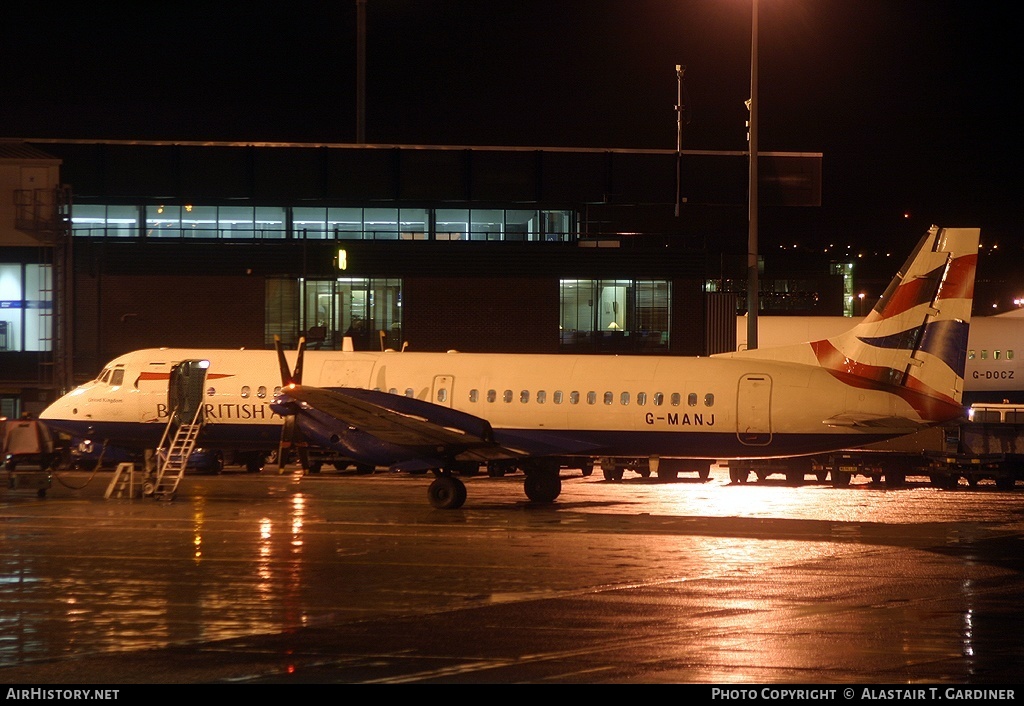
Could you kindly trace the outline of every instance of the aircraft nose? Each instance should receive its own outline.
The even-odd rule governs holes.
[[[53,424],[63,421],[69,421],[81,418],[90,418],[91,416],[80,404],[81,401],[65,395],[48,405],[39,415],[40,421],[47,421]]]

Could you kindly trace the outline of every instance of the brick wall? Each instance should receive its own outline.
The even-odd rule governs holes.
[[[94,373],[112,358],[132,350],[150,347],[264,348],[264,280],[260,277],[232,276],[154,276],[104,275],[98,278],[80,274],[76,275],[75,336],[75,370],[81,373]]]
[[[513,278],[463,277],[441,278],[407,277],[403,286],[404,337],[409,343],[409,349],[417,351],[442,351],[452,349],[468,352],[558,353],[559,281],[555,278]]]

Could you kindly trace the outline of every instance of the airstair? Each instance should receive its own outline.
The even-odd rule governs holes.
[[[197,439],[202,426],[202,407],[197,407],[192,420],[187,423],[178,423],[176,416],[172,414],[157,450],[157,465],[155,477],[144,485],[143,494],[160,499],[173,499],[187,466],[189,458],[196,445]]]
[[[143,485],[143,495],[163,499],[172,500],[184,475],[191,455],[196,446],[200,432],[205,422],[203,396],[206,373],[209,363],[204,360],[184,360],[172,366],[168,387],[168,406],[171,411],[168,422],[156,452],[155,471]]]

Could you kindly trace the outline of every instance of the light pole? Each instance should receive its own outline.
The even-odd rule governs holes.
[[[361,144],[365,143],[365,70],[366,48],[366,0],[356,0],[357,18],[357,64],[356,87],[356,143]]]
[[[758,254],[758,226],[757,113],[758,54],[758,0],[752,0],[751,59],[751,65],[748,134],[749,166],[748,201],[748,239],[747,272],[748,285],[747,298],[747,349],[757,349],[757,318],[759,303]]]
[[[676,65],[677,85],[677,99],[675,108],[677,115],[676,169],[676,193],[675,216],[679,218],[681,211],[681,166],[682,132],[684,121],[689,123],[689,101],[687,95],[684,102],[685,91],[683,84],[683,78],[686,67],[681,65]]]

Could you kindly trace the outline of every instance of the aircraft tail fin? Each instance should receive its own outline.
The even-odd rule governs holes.
[[[861,387],[880,387],[901,390],[904,397],[913,402],[925,419],[936,417],[928,412],[933,403],[961,405],[980,231],[976,228],[940,228],[932,225],[866,318],[848,332],[831,338],[809,342],[817,363],[848,383]]]

